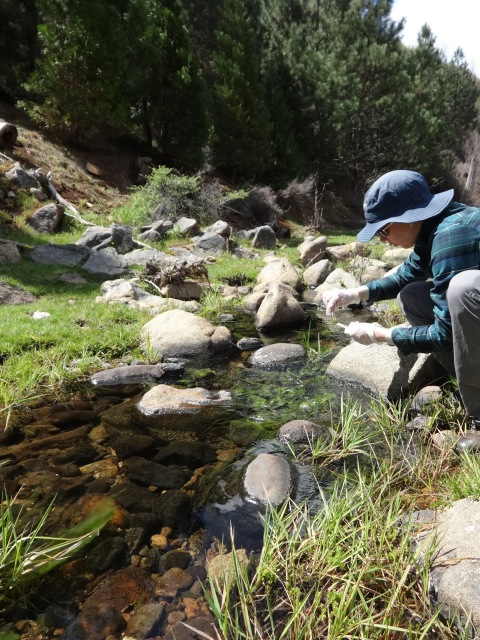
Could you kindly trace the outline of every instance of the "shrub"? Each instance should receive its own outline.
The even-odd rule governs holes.
[[[173,219],[177,219],[182,216],[194,218],[202,224],[209,223],[217,219],[221,205],[225,200],[220,185],[216,182],[203,183],[199,175],[188,176],[179,174],[165,166],[159,166],[148,176],[146,184],[135,189],[127,205],[121,207],[119,213],[123,221],[135,225],[141,225],[149,221],[166,217]]]

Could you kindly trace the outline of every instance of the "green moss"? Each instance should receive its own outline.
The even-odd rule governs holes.
[[[229,431],[229,435],[232,441],[237,445],[243,447],[248,446],[254,442],[264,439],[272,438],[274,436],[280,425],[276,422],[272,421],[267,421],[259,423],[253,420],[245,419],[235,419],[230,422]]]

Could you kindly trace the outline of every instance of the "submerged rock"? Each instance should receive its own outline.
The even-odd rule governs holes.
[[[95,373],[90,377],[90,381],[93,385],[104,386],[124,384],[130,384],[156,382],[165,374],[165,369],[160,365],[130,365],[106,370]]]
[[[332,436],[329,430],[317,424],[307,420],[296,419],[288,422],[281,426],[277,435],[278,439],[283,442],[290,442],[294,444],[309,443],[313,443],[319,439],[323,439],[327,441],[331,440]]]
[[[272,345],[268,345],[257,350],[249,359],[249,363],[253,366],[261,369],[280,370],[302,363],[306,357],[306,351],[301,345],[286,343],[277,343]]]
[[[136,405],[137,417],[142,424],[154,430],[164,430],[176,432],[183,430],[191,430],[196,431],[222,417],[226,419],[228,415],[227,410],[232,404],[233,400],[232,394],[227,391],[209,391],[200,387],[189,389],[180,389],[167,385],[158,385],[147,392]]]
[[[262,453],[257,456],[248,466],[245,473],[244,486],[246,492],[249,498],[264,504],[278,505],[285,501],[291,490],[292,482],[290,466],[286,460],[275,455],[267,453]]]

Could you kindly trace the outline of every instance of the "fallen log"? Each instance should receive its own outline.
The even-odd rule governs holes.
[[[9,148],[9,149],[13,147],[18,137],[18,132],[17,128],[13,125],[7,122],[2,121],[0,124],[0,148]]]

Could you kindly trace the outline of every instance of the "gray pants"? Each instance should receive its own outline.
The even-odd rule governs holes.
[[[453,363],[451,352],[434,352],[437,358],[448,371],[456,376],[462,400],[467,414],[476,420],[480,427],[480,270],[469,270],[458,274],[452,278],[447,293],[447,300],[452,320],[453,338]],[[405,286],[397,297],[398,304],[412,326],[428,325],[434,323],[433,304],[429,293],[433,286],[431,282],[414,282]]]

